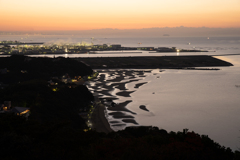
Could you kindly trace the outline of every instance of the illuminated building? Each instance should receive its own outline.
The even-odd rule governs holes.
[[[28,117],[29,115],[29,110],[30,112],[29,108],[23,107],[15,107],[10,111],[16,114],[16,115],[25,116],[23,117]]]

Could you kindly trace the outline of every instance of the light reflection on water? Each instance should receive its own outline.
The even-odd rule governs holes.
[[[213,56],[216,58],[229,62],[231,62],[235,67],[232,68],[240,67],[240,55],[236,56]]]

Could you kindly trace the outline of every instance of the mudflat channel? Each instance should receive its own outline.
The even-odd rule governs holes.
[[[224,66],[234,66],[230,63],[213,57],[211,56],[203,55],[201,56],[157,56],[127,57],[100,57],[76,58],[76,60],[80,61],[90,66],[91,68],[96,69],[112,69],[116,68],[127,69],[154,69],[159,68],[166,69],[186,67],[203,67]]]
[[[110,100],[115,103],[113,106],[107,102],[102,102],[103,105],[99,106],[95,106],[97,110],[95,110],[92,119],[93,127],[96,131],[108,133],[112,130],[116,131],[130,125],[139,125],[135,120],[136,113],[126,107],[131,103],[132,103],[132,99],[131,94],[135,92],[135,91],[148,83],[147,81],[144,81],[146,74],[152,74],[150,70],[127,70],[121,69],[123,70],[108,70],[104,71],[98,70],[99,76],[95,79],[86,84],[89,89],[94,95],[100,99],[105,100]],[[103,116],[105,115],[107,120],[104,120]],[[109,124],[106,123],[108,120]],[[112,127],[109,129],[107,128]],[[143,81],[145,82],[139,82]]]

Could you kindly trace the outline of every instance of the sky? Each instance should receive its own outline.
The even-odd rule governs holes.
[[[135,29],[160,27],[179,27],[177,26],[194,27],[227,28],[240,28],[240,0],[160,0],[0,0],[0,31],[4,31],[49,30],[87,30],[107,28],[128,29]]]

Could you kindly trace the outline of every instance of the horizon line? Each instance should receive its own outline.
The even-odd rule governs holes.
[[[72,30],[67,30],[69,29],[63,30],[36,30],[32,29],[28,30],[0,30],[0,32],[21,32],[32,31],[30,32],[39,31],[85,31],[100,30],[105,30],[109,29],[114,30],[135,30],[150,29],[163,29],[170,28],[168,29],[181,28],[190,28],[199,29],[203,28],[214,29],[240,29],[240,27],[204,27],[206,26],[198,27],[189,27],[181,26],[177,26],[175,27],[159,27],[143,28],[127,29],[111,28],[106,28],[92,29],[88,29]]]

